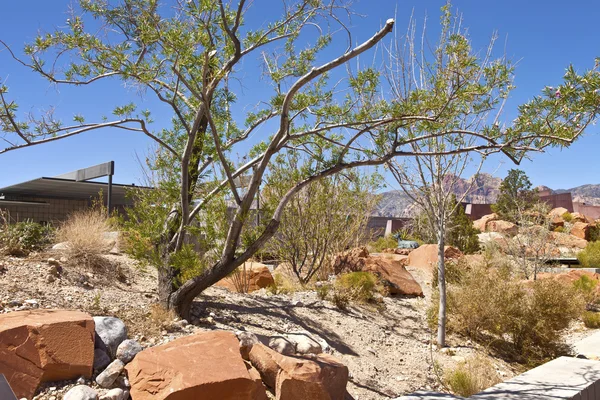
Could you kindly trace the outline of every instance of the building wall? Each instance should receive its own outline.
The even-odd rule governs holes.
[[[84,199],[64,199],[40,197],[8,197],[4,200],[25,201],[31,201],[48,203],[48,205],[26,204],[13,204],[15,205],[0,204],[0,210],[8,213],[12,222],[16,222],[29,220],[40,223],[56,223],[65,220],[69,214],[75,211],[89,207],[91,204],[90,200]]]
[[[600,219],[600,206],[589,205],[584,203],[577,202],[573,202],[574,213],[575,212],[577,212],[585,215],[594,219]]]
[[[570,212],[574,212],[574,207],[571,194],[570,192],[568,193],[564,193],[548,195],[540,195],[540,200],[546,202],[552,209],[562,207],[566,209]]]

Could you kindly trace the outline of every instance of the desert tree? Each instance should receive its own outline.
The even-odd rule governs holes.
[[[242,0],[189,1],[125,0],[79,0],[66,24],[49,33],[41,33],[20,52],[3,43],[16,62],[58,86],[98,86],[113,79],[157,100],[150,110],[139,110],[135,103],[122,104],[117,93],[109,104],[97,104],[113,114],[95,121],[75,112],[74,122],[65,123],[52,113],[23,114],[5,84],[0,87],[0,138],[5,144],[0,154],[106,128],[148,136],[161,148],[162,165],[170,170],[178,194],[166,211],[161,234],[156,239],[159,301],[186,318],[195,297],[249,259],[276,233],[286,204],[308,184],[351,168],[380,165],[399,157],[501,152],[517,163],[529,152],[573,143],[596,118],[599,99],[600,76],[595,69],[579,74],[570,66],[559,89],[549,88],[519,108],[518,118],[506,126],[491,120],[469,125],[469,115],[500,107],[497,99],[506,97],[511,88],[511,66],[504,60],[478,56],[462,31],[444,35],[434,50],[441,62],[436,65],[425,65],[410,52],[412,40],[393,48],[385,60],[376,49],[394,28],[394,20],[388,20],[367,39],[355,40],[347,23],[352,14],[351,4],[335,0],[293,0],[268,4],[279,17],[257,25],[247,18],[250,8],[264,4]],[[305,155],[314,162],[288,190],[253,241],[242,246],[241,237],[251,222],[251,210],[274,157],[287,152]],[[190,260],[185,245],[192,228],[213,229],[204,221],[214,200],[229,206],[225,235],[213,257],[197,267],[197,274],[183,278],[175,260]],[[240,100],[244,79],[262,76],[261,100],[252,109]],[[398,67],[391,85],[382,78],[380,64],[388,60]],[[455,137],[470,138],[466,145],[427,149],[432,140],[451,144]],[[170,120],[152,121],[157,111],[170,113]],[[241,175],[247,175],[243,188],[235,184]],[[418,77],[416,65],[421,65],[424,74]]]
[[[509,221],[516,222],[523,217],[526,212],[535,207],[536,204],[539,200],[537,188],[532,188],[532,184],[524,171],[517,169],[510,169],[506,177],[502,181],[499,190],[499,194],[496,203],[492,206],[492,210],[501,218]]]

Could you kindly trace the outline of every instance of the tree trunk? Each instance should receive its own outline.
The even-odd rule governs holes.
[[[445,259],[444,254],[445,246],[445,242],[443,229],[440,230],[443,231],[438,233],[438,278],[439,300],[438,325],[437,338],[437,344],[438,348],[445,347],[446,327],[446,292],[445,269]]]

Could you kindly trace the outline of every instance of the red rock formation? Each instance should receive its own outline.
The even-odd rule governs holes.
[[[77,378],[81,376],[91,378],[94,358],[94,322],[89,314],[77,311],[57,310],[32,310],[7,313],[0,315],[0,373],[4,374],[18,398],[32,398],[40,382],[55,381]]]

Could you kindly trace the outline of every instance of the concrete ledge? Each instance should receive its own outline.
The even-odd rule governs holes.
[[[490,399],[524,400],[537,399],[568,399],[585,400],[600,399],[600,362],[569,357],[560,357],[509,380],[492,387],[469,398],[479,400]]]
[[[411,394],[394,399],[395,400],[464,400],[464,398],[456,396],[449,394],[442,393],[432,392],[419,391]]]
[[[587,358],[596,360],[600,359],[600,332],[596,332],[588,337],[574,344],[573,348],[576,354],[581,354]]]

